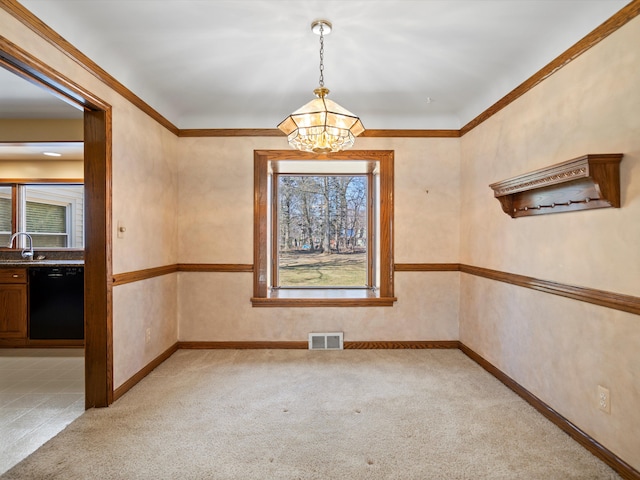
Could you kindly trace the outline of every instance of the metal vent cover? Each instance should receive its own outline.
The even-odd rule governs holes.
[[[330,333],[309,333],[309,350],[343,350],[343,332],[332,332]]]

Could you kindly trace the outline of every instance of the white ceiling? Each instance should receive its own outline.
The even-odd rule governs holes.
[[[31,118],[46,119],[75,119],[82,118],[82,111],[64,102],[43,88],[21,78],[4,68],[0,68],[0,119],[27,119]]]
[[[0,143],[0,144],[0,161],[53,161],[57,160],[74,161],[83,160],[83,142],[39,142],[17,143]],[[59,155],[53,157],[46,154],[54,153]]]
[[[629,0],[124,0],[19,0],[22,4],[179,128],[273,128],[292,111],[313,98],[312,90],[318,86],[319,38],[310,31],[311,22],[322,17],[332,22],[334,30],[325,40],[325,84],[331,91],[331,98],[361,117],[366,129],[459,129],[625,6]],[[4,112],[7,90],[0,82],[0,112]]]

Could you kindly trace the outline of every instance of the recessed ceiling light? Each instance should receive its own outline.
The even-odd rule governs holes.
[[[62,154],[54,152],[43,152],[44,155],[49,156],[56,157],[60,157]]]

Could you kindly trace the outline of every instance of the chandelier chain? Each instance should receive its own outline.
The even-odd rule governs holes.
[[[321,88],[324,87],[324,39],[323,34],[324,30],[322,22],[319,27],[320,35],[320,68],[319,85]]]
[[[356,137],[364,131],[364,127],[358,117],[335,103],[324,98],[330,93],[324,85],[324,33],[331,33],[333,26],[328,20],[316,20],[311,25],[312,33],[320,35],[319,64],[319,87],[313,90],[316,98],[292,113],[278,125],[278,129],[286,134],[289,145],[293,148],[303,151],[324,154],[341,151],[352,147]]]

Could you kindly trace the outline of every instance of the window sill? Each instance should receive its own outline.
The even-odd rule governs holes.
[[[392,306],[397,299],[396,297],[380,297],[378,292],[362,289],[281,289],[270,291],[267,297],[251,297],[252,307],[371,307]]]

